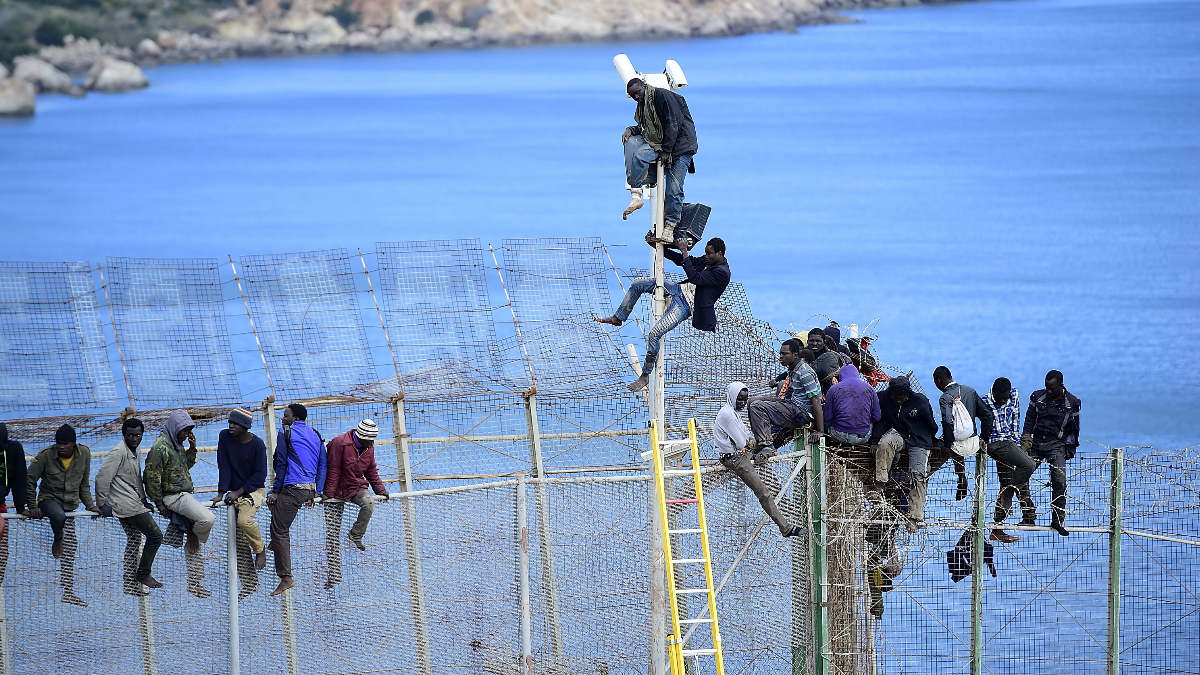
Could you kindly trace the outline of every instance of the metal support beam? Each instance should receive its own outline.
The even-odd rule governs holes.
[[[548,502],[548,486],[543,482],[538,482],[534,485],[542,580],[546,617],[546,625],[555,672],[566,671],[565,652],[560,623],[556,575],[552,547],[552,532],[550,524],[550,510]],[[538,415],[536,393],[532,389],[524,395],[527,425],[529,432],[532,471],[536,479],[545,477],[542,447],[542,437]]]
[[[433,671],[427,619],[423,588],[423,578],[417,529],[414,499],[402,499],[401,505],[406,563],[410,588],[410,598],[418,672],[422,675],[430,675]],[[406,416],[403,397],[397,397],[393,402],[393,430],[399,476],[403,493],[413,492],[413,484],[411,472],[409,435],[407,431]]]
[[[971,634],[971,675],[982,675],[983,669],[983,577],[986,567],[984,563],[984,551],[986,532],[985,502],[986,498],[986,452],[980,451],[975,455],[974,535],[972,539],[972,591]]]
[[[1108,675],[1120,675],[1121,669],[1120,653],[1121,649],[1120,635],[1121,593],[1121,549],[1123,505],[1123,448],[1113,448],[1111,458],[1109,561],[1108,634],[1108,646],[1107,671]]]
[[[516,532],[518,547],[518,577],[521,647],[521,672],[525,675],[533,675],[532,637],[531,632],[531,607],[529,585],[528,525],[526,481],[524,477],[519,477],[516,489]]]
[[[5,601],[4,585],[0,583],[0,672],[6,675],[12,672],[9,639],[7,616],[7,611]],[[0,546],[8,547],[8,534],[6,529],[5,535],[0,538]],[[7,555],[4,560],[7,562]]]
[[[813,590],[812,597],[814,675],[828,675],[831,670],[832,655],[829,633],[828,563],[826,522],[825,518],[826,478],[824,437],[816,443],[810,443],[811,457],[811,482],[810,486],[811,510],[812,561],[811,566]]]
[[[810,627],[805,620],[810,591],[809,586],[810,578],[805,569],[808,553],[803,538],[795,537],[790,539],[791,565],[791,656],[791,671],[793,675],[806,675],[809,671],[809,657],[808,640],[810,636]],[[809,466],[809,449],[806,442],[807,431],[796,437],[793,443],[797,463]],[[794,488],[791,503],[794,514],[804,514],[807,509],[806,498],[810,490],[803,488]],[[806,484],[811,487],[811,479]],[[782,491],[787,486],[780,486]]]
[[[226,513],[227,539],[227,566],[229,617],[229,671],[230,675],[240,675],[240,626],[238,588],[238,582],[236,508],[231,505],[225,508]]]
[[[666,584],[662,538],[664,524],[659,514],[655,489],[652,484],[648,492],[648,505],[652,523],[650,535],[650,606],[651,652],[650,675],[665,675],[668,671],[666,638],[667,610]],[[665,380],[664,367],[665,341],[660,347],[654,369],[649,379],[650,405],[650,418],[657,421],[659,429],[666,430],[665,411]],[[655,284],[651,316],[651,327],[657,324],[667,310],[665,287],[663,244],[659,243],[654,246],[651,256],[651,269]],[[657,183],[653,190],[652,228],[657,238],[663,235],[665,184],[665,172],[662,163],[657,163]]]
[[[267,486],[269,491],[274,482],[274,473],[275,455],[277,436],[277,426],[275,413],[274,396],[267,398],[263,405],[264,417],[264,431],[266,438],[264,439],[267,451]]]
[[[139,628],[141,639],[143,668],[145,675],[157,675],[157,664],[151,602],[149,595],[144,595],[138,598],[139,618]],[[5,673],[12,672],[6,668]]]
[[[299,675],[300,671],[298,660],[298,653],[294,618],[295,614],[293,600],[293,589],[289,589],[283,592],[282,601],[282,628],[284,633],[286,672],[290,675]]]

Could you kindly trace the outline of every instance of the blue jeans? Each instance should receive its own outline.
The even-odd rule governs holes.
[[[678,223],[681,218],[684,195],[684,183],[692,158],[691,154],[675,158],[671,167],[666,170],[666,183],[664,209],[664,220],[673,223]],[[627,181],[631,187],[641,187],[647,180],[649,167],[658,157],[657,152],[640,136],[631,136],[624,145]]]
[[[642,373],[647,375],[653,371],[663,337],[691,316],[691,309],[683,298],[679,284],[668,281],[663,284],[670,297],[670,302],[664,314],[652,328],[647,336],[646,355]],[[614,316],[623,322],[628,318],[641,295],[654,292],[655,281],[650,278],[639,278],[631,284]]]

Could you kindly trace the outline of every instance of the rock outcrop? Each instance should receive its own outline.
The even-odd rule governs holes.
[[[39,92],[58,93],[74,95],[82,95],[82,90],[67,74],[53,65],[39,58],[30,56],[19,56],[14,61],[13,78],[24,80],[34,85]]]
[[[88,72],[85,82],[85,86],[88,90],[106,92],[119,92],[135,90],[147,87],[149,83],[145,75],[138,66],[127,61],[106,57],[96,62]]]
[[[68,73],[79,75],[85,73],[101,58],[109,57],[129,61],[134,60],[134,52],[128,48],[102,43],[96,39],[81,39],[67,35],[62,46],[43,47],[37,55],[43,60]]]
[[[0,78],[0,117],[15,117],[30,116],[34,114],[35,110],[36,87],[31,83],[23,79],[13,78]]]

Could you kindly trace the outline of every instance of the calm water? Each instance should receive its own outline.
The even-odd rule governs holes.
[[[689,198],[715,207],[709,233],[726,238],[735,278],[746,284],[757,313],[779,327],[809,328],[824,314],[865,324],[878,317],[879,353],[916,370],[929,391],[932,367],[945,362],[961,380],[985,389],[996,376],[1007,375],[1027,396],[1051,367],[1065,371],[1068,387],[1084,400],[1083,437],[1107,443],[1146,442],[1177,447],[1200,441],[1194,406],[1200,398],[1200,373],[1191,358],[1200,346],[1200,279],[1194,257],[1200,240],[1200,2],[1081,0],[1053,2],[1006,2],[862,13],[863,24],[799,29],[798,33],[683,42],[260,60],[153,68],[151,89],[133,95],[41,99],[35,119],[0,124],[0,224],[4,259],[100,259],[107,255],[206,256],[345,246],[371,248],[377,240],[598,234],[616,248],[622,266],[645,264],[638,241],[645,224],[619,221],[623,201],[618,135],[632,113],[609,61],[620,50],[646,70],[673,56],[684,65],[692,85],[686,92],[700,135],[699,173],[687,181]]]

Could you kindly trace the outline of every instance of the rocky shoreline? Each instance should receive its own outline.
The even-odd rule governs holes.
[[[36,55],[17,57],[11,74],[0,71],[0,116],[32,115],[36,105],[29,84],[37,93],[83,95],[87,91],[132,91],[150,84],[140,67],[182,62],[220,61],[235,58],[309,54],[352,51],[414,51],[434,49],[727,36],[759,32],[792,31],[798,26],[850,22],[837,11],[939,4],[946,0],[690,0],[668,5],[637,5],[620,0],[433,0],[419,3],[407,0],[242,0],[238,6],[213,11],[211,25],[200,31],[162,30],[129,46],[67,36],[63,45],[42,47]]]

